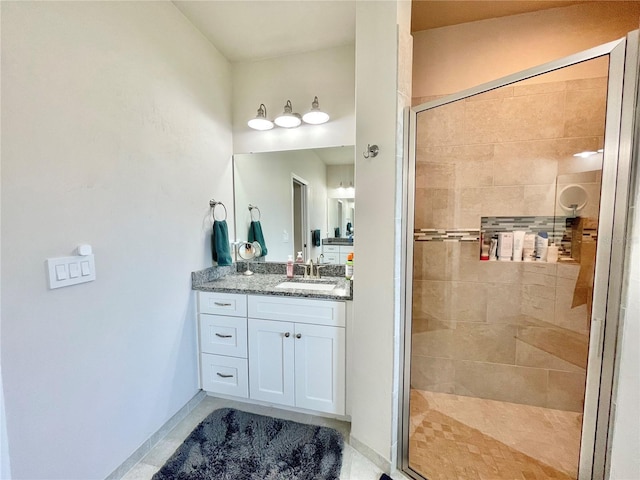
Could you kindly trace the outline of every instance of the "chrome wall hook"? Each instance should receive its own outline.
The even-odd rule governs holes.
[[[366,158],[375,157],[378,155],[379,151],[379,147],[376,145],[372,145],[368,144],[367,146],[367,150],[363,153],[363,157]]]

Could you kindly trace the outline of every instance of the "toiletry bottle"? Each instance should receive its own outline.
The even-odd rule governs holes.
[[[511,261],[513,253],[513,232],[498,232],[498,261]]]
[[[348,280],[352,279],[354,270],[353,259],[354,255],[353,252],[352,252],[347,255],[347,260],[345,266],[345,278]]]
[[[295,262],[298,263],[304,263],[304,258],[303,260],[302,252],[297,252],[297,256]]]
[[[513,231],[513,244],[512,257],[512,261],[516,262],[520,262],[523,258],[523,254],[524,240],[526,232],[524,231]]]
[[[526,233],[524,237],[523,244],[523,259],[526,263],[535,260],[535,243],[536,235],[532,233]]]
[[[555,263],[558,261],[559,249],[554,243],[552,243],[548,246],[547,251],[547,262],[550,263]]]
[[[294,264],[292,255],[289,255],[288,258],[286,268],[286,272],[287,278],[293,278],[294,276]]]
[[[485,236],[483,233],[481,236],[481,245],[480,260],[484,261],[488,261],[489,259],[489,248],[490,248],[488,243],[486,243]]]
[[[496,238],[492,238],[491,241],[490,245],[489,258],[490,261],[497,261],[497,249],[498,239]]]
[[[537,236],[535,245],[536,255],[536,261],[547,262],[547,254],[549,242],[548,235],[546,231],[540,231]]]

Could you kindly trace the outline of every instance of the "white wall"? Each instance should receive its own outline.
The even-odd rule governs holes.
[[[226,202],[232,216],[231,137],[231,76],[229,64],[169,2],[2,2],[2,374],[13,478],[85,479],[106,477],[197,392],[195,318],[189,271],[211,266],[207,219],[210,197]],[[55,290],[47,290],[44,259],[69,254],[80,243],[92,243],[96,257],[97,281]]]
[[[396,146],[397,66],[397,50],[396,1],[358,2],[356,6],[356,188],[356,212],[355,216],[357,255],[354,261],[354,305],[353,336],[359,340],[350,344],[353,367],[348,394],[351,400],[352,427],[350,436],[389,463],[392,459],[392,421],[394,333],[395,252]],[[365,159],[362,155],[368,144],[378,144],[380,151],[378,157]]]
[[[345,145],[353,145],[355,137],[355,115],[354,111],[355,89],[354,45],[340,47],[252,62],[233,64],[233,143],[234,153],[262,152]],[[252,130],[247,125],[248,120],[255,117],[260,104],[264,103],[267,108],[268,117],[272,120],[281,113],[287,100],[291,100],[295,112],[303,114],[310,110],[314,96],[318,96],[320,107],[332,116],[327,124],[313,126],[304,124],[294,129],[275,128],[264,132]]]
[[[261,224],[268,252],[265,261],[287,261],[288,255],[295,255],[294,248],[292,182],[292,174],[308,182],[309,230],[320,229],[322,236],[326,237],[326,222],[327,214],[326,189],[327,181],[326,166],[313,150],[291,151],[235,155],[235,193],[237,213],[237,231],[239,240],[246,240],[251,219],[248,204],[258,205],[261,213]],[[314,261],[321,254],[321,248],[310,247],[309,252]]]
[[[617,374],[617,389],[614,393],[615,413],[613,421],[613,432],[610,479],[615,480],[628,480],[640,478],[640,412],[640,377],[637,372],[640,362],[640,354],[638,348],[640,341],[640,273],[640,169],[637,152],[635,158],[635,190],[630,205],[631,228],[628,239],[628,248],[621,315],[623,319],[619,358],[619,370]],[[636,121],[640,120],[639,114]]]

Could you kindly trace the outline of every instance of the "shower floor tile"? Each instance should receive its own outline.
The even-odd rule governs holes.
[[[411,468],[432,480],[541,480],[545,479],[576,480],[577,471],[582,419],[582,414],[544,408],[442,393],[412,390],[410,409],[409,463]]]

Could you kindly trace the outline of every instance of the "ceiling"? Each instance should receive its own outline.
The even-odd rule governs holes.
[[[355,43],[355,0],[299,0],[293,1],[271,0],[227,1],[221,0],[195,1],[173,0],[174,5],[205,35],[231,63],[257,60],[335,47]]]
[[[335,47],[355,43],[355,8],[357,0],[173,0],[173,4],[206,36],[231,63],[258,60]],[[527,0],[496,1],[490,0],[412,0],[412,32],[487,19],[589,2],[590,1],[550,0],[531,1]]]
[[[589,3],[589,1],[545,0],[538,1],[520,0],[504,1],[482,0],[412,0],[412,18],[411,31],[413,32],[470,22],[531,12],[553,8],[563,7],[583,3]]]

